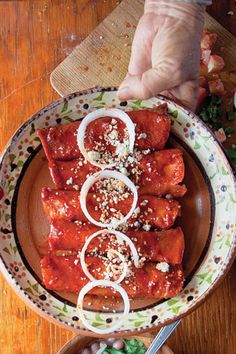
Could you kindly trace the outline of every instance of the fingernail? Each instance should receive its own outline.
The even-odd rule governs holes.
[[[119,92],[117,93],[120,100],[128,100],[133,98],[133,96],[131,92],[130,93],[130,89],[127,85],[127,87],[123,87],[117,91]]]

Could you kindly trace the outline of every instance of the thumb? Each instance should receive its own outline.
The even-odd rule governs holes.
[[[124,79],[118,90],[118,98],[121,100],[127,100],[136,98],[137,99],[147,99],[155,96],[161,92],[169,89],[175,87],[178,83],[170,79],[169,73],[161,68],[152,68],[140,75],[130,75]]]
[[[185,82],[184,83],[168,91],[165,91],[161,93],[163,95],[167,97],[185,107],[189,109],[193,112],[195,111],[198,99],[199,93],[199,87],[198,80],[193,80]]]

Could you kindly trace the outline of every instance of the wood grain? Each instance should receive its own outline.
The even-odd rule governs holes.
[[[132,1],[128,0],[124,0],[95,30],[91,32],[87,38],[79,45],[72,52],[51,74],[51,82],[55,90],[62,96],[91,87],[100,86],[118,86],[126,75],[129,62],[132,39],[139,19],[143,12],[144,0],[138,0]],[[236,38],[228,31],[216,21],[210,15],[206,14],[205,19],[205,28],[218,34],[218,38],[217,45],[215,49],[218,53],[223,53],[226,64],[226,69],[236,68]]]
[[[141,16],[143,12],[144,0],[138,0],[132,1],[128,0],[124,0],[96,29],[79,45],[72,52],[51,74],[51,82],[55,90],[62,96],[91,87],[100,86],[117,86],[121,83],[127,72],[130,55],[132,40],[138,20]]]
[[[58,97],[50,85],[49,76],[51,72],[116,6],[118,2],[114,0],[72,0],[68,1],[56,0],[31,0],[27,1],[0,1],[0,37],[1,41],[0,52],[0,149],[2,150],[14,132],[29,116],[40,108]],[[229,274],[212,296],[198,309],[187,317],[172,336],[168,342],[176,354],[235,354],[236,338],[236,265],[234,264]],[[0,281],[0,349],[1,354],[55,354],[59,349],[73,334],[54,325],[41,318],[24,305],[1,276]],[[224,20],[224,24],[236,36],[235,16],[224,16],[227,11],[232,10],[236,13],[234,1],[217,0],[210,9],[212,14]]]

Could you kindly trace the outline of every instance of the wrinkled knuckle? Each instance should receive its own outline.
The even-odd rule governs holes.
[[[147,99],[153,97],[156,93],[155,86],[156,80],[155,76],[155,72],[153,72],[153,76],[151,77],[145,72],[142,76],[142,99]]]
[[[141,99],[145,100],[153,97],[154,95],[155,97],[155,93],[152,93],[149,89],[145,88],[143,88],[142,91],[141,95],[142,95]]]
[[[145,82],[142,86],[140,94],[140,97],[139,98],[144,100],[147,99],[148,99],[154,96],[154,95],[148,87],[146,83]]]
[[[169,70],[169,74],[168,74],[172,81],[176,82],[178,84],[185,80],[185,68],[184,64],[180,62],[176,62],[176,63],[172,65],[171,70]]]
[[[144,24],[150,25],[150,23],[153,19],[153,14],[151,13],[147,13],[145,14],[140,18],[139,23]]]

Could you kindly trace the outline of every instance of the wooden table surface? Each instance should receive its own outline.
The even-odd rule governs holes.
[[[36,111],[58,97],[51,87],[49,80],[50,72],[70,53],[74,46],[80,43],[115,7],[119,2],[115,0],[44,0],[30,0],[28,1],[0,1],[0,147],[1,151],[18,126]],[[180,326],[168,341],[175,353],[194,354],[232,354],[236,352],[236,263],[233,267],[221,285],[207,301],[193,313],[183,320]],[[70,332],[48,322],[31,311],[13,292],[2,276],[0,276],[1,304],[0,309],[0,354],[55,354],[60,347],[74,335]],[[215,0],[214,4],[207,11],[236,36],[236,8],[234,0]],[[234,16],[227,15],[227,11],[234,11]]]

